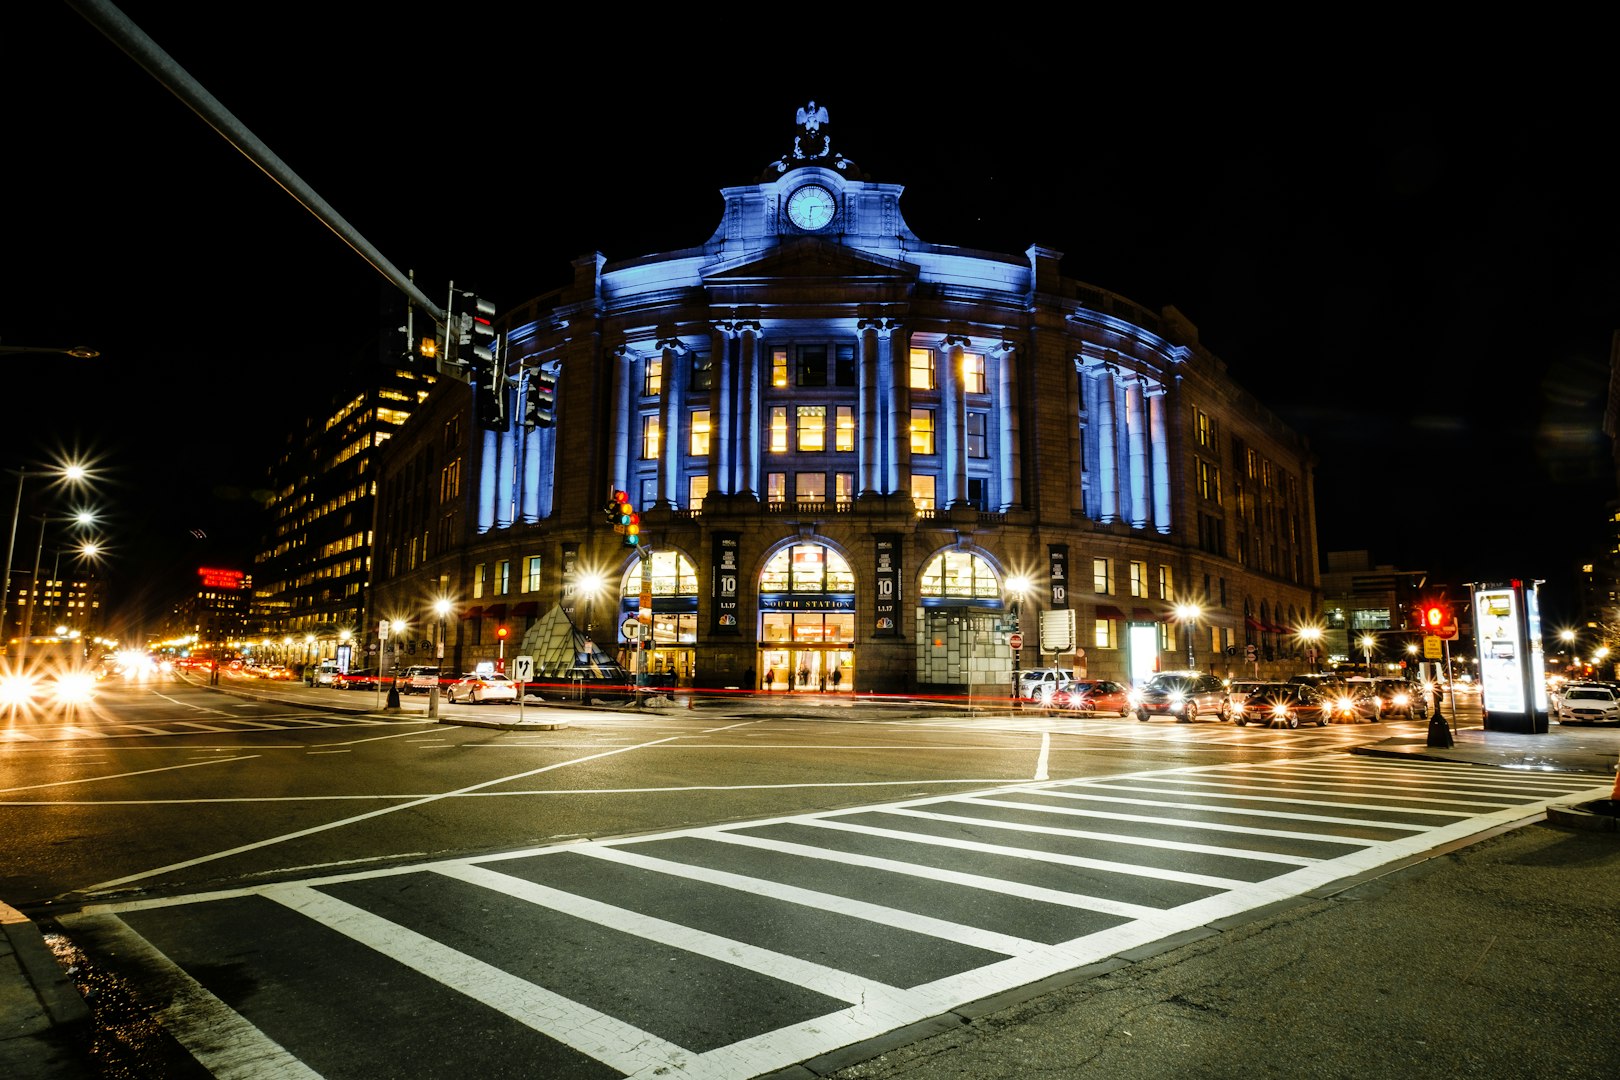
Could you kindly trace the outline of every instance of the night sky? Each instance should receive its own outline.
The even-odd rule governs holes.
[[[1616,479],[1603,422],[1612,334],[1620,327],[1620,239],[1607,144],[1614,121],[1597,32],[1572,32],[1556,59],[1522,39],[1514,65],[1490,57],[1507,39],[1470,51],[1334,39],[1333,56],[1176,52],[1174,40],[1065,34],[1061,53],[1031,56],[1028,38],[972,33],[960,49],[904,48],[890,28],[840,25],[813,38],[767,26],[594,25],[587,35],[493,5],[482,16],[489,63],[473,68],[455,19],[479,17],[478,4],[413,16],[375,4],[364,15],[295,0],[257,8],[124,3],[120,9],[395,265],[438,301],[453,278],[507,308],[568,281],[572,259],[597,250],[613,261],[703,243],[719,224],[722,187],[755,182],[793,144],[795,110],[812,99],[830,110],[826,133],[870,180],[903,185],[906,221],[924,241],[1017,254],[1036,243],[1065,252],[1062,272],[1151,308],[1180,308],[1236,380],[1310,440],[1321,462],[1317,482],[1321,550],[1368,549],[1374,561],[1452,581],[1545,578],[1547,607],[1565,609],[1572,565],[1598,543]],[[359,367],[391,285],[68,3],[27,0],[0,13],[0,71],[9,105],[2,181],[8,215],[0,261],[0,347],[95,346],[101,358],[6,354],[0,464],[10,470],[76,450],[99,461],[115,595],[212,561],[252,568],[254,493],[285,436],[324,404],[337,373]],[[32,562],[31,528],[21,529],[14,568]]]

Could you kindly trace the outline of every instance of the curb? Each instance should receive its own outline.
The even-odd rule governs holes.
[[[0,902],[0,930],[28,982],[32,987],[52,1025],[59,1027],[74,1026],[89,1022],[91,1015],[89,1007],[46,944],[42,933],[32,920],[7,904]]]
[[[1553,823],[1586,831],[1620,833],[1620,799],[1602,799],[1576,804],[1548,805],[1546,812],[1547,820]]]

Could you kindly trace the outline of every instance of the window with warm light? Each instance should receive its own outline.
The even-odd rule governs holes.
[[[1147,566],[1145,562],[1132,561],[1128,565],[1129,583],[1128,581],[1129,595],[1133,597],[1146,598],[1148,594]]]
[[[826,496],[826,473],[798,473],[795,477],[795,493],[797,502],[802,505],[824,503]]]
[[[641,459],[646,460],[654,460],[658,459],[660,440],[660,428],[658,415],[649,415],[642,418],[642,436]]]
[[[773,453],[786,453],[788,449],[788,433],[787,410],[785,406],[774,406],[770,408],[769,420],[770,426],[769,451]]]
[[[511,576],[511,564],[509,560],[502,560],[497,563],[495,586],[495,595],[504,595],[510,592]]]
[[[932,510],[936,507],[935,498],[936,489],[935,478],[930,475],[913,473],[911,477],[911,494],[915,509],[919,511]]]
[[[1172,568],[1167,565],[1160,565],[1158,575],[1158,598],[1168,601],[1174,599],[1174,589]]]
[[[710,451],[710,410],[697,410],[692,413],[689,444],[689,453],[693,456],[703,457],[708,455]]]
[[[472,595],[475,599],[484,597],[487,582],[486,578],[487,566],[480,563],[474,567],[474,574]]]
[[[644,364],[644,377],[643,396],[648,397],[660,396],[661,391],[662,361],[649,359]]]
[[[910,389],[927,390],[935,389],[934,354],[931,349],[914,348],[909,351],[910,379]]]
[[[788,384],[788,353],[786,349],[774,349],[771,355],[772,372],[771,377],[771,385],[776,388],[786,388]]]
[[[539,591],[541,584],[541,578],[542,560],[540,556],[529,556],[524,559],[524,592],[532,592]]]
[[[855,477],[853,473],[842,472],[835,474],[835,499],[838,506],[852,506],[855,496]]]
[[[797,406],[797,449],[802,452],[815,452],[825,450],[826,424],[827,410],[825,406]]]
[[[766,499],[769,504],[783,504],[786,500],[786,473],[780,472],[766,473]]]
[[[933,409],[912,409],[910,429],[911,449],[914,454],[933,454],[935,450],[935,415]]]
[[[1104,618],[1097,618],[1094,624],[1093,645],[1099,649],[1111,649],[1116,648],[1116,634],[1114,621]]]
[[[964,392],[974,394],[984,394],[986,383],[986,362],[983,354],[964,352],[962,356],[962,381]]]
[[[967,551],[945,551],[936,556],[925,565],[919,583],[920,596],[964,599],[995,599],[1001,596],[1000,579],[988,561],[976,553]]]
[[[1105,558],[1093,558],[1094,592],[1098,595],[1108,595],[1112,593],[1113,589],[1112,568],[1110,559]]]
[[[687,505],[690,510],[700,511],[710,486],[708,474],[691,476],[688,481],[688,494]]]
[[[855,448],[855,424],[853,406],[836,406],[836,421],[835,450],[839,452],[853,452]]]

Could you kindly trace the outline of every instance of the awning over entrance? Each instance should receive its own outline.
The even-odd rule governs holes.
[[[1245,615],[1245,623],[1249,629],[1263,632],[1268,631],[1268,627],[1252,617]]]
[[[479,618],[483,613],[483,607],[475,606],[467,609],[462,613],[461,618],[468,619]]]
[[[1169,622],[1174,620],[1174,613],[1169,611],[1157,612],[1147,608],[1139,607],[1134,609],[1133,618],[1138,621]]]
[[[507,605],[503,603],[493,604],[484,609],[484,613],[485,617],[496,619],[501,619],[505,617],[507,613]]]
[[[535,601],[523,601],[512,606],[510,613],[514,618],[519,617],[530,617],[535,616],[538,612],[538,603]]]
[[[1126,617],[1123,611],[1116,607],[1104,605],[1098,605],[1096,608],[1096,618],[1108,620],[1122,620]]]

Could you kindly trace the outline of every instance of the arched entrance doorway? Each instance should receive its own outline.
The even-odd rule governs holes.
[[[855,577],[844,555],[823,541],[802,541],[783,546],[769,557],[759,577],[759,685],[769,692],[806,692],[849,693],[856,688],[855,641]]]
[[[694,648],[697,638],[698,577],[694,563],[678,550],[659,550],[631,561],[621,581],[620,614],[617,623],[620,652],[618,659],[627,671],[637,672],[637,652],[642,650],[648,621],[643,618],[643,598],[650,600],[652,640],[645,648],[646,672],[652,685],[689,685],[693,676]]]

